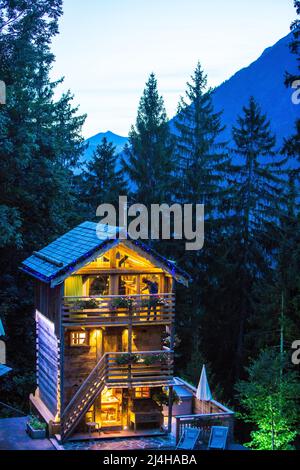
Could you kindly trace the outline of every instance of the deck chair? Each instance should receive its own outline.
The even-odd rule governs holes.
[[[208,445],[208,449],[223,450],[226,448],[226,445],[228,433],[228,427],[222,426],[212,426]]]
[[[194,449],[198,440],[200,433],[200,429],[194,428],[186,428],[183,433],[176,447],[176,449],[190,450]]]

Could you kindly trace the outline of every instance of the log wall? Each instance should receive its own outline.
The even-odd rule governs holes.
[[[55,333],[54,323],[52,322],[39,312],[37,310],[36,315],[37,348],[37,386],[38,384],[41,399],[54,416],[57,413],[59,408],[58,398],[59,382],[59,346],[58,339]]]

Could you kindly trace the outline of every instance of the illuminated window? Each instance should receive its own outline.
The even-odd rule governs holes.
[[[70,345],[73,346],[83,346],[88,345],[88,336],[87,332],[83,331],[75,331],[70,333]]]
[[[135,388],[135,398],[150,398],[150,388],[148,387],[139,387]]]

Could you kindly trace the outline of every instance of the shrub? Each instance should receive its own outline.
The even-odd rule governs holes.
[[[118,365],[122,365],[133,364],[138,362],[140,358],[139,355],[135,354],[124,354],[126,355],[121,355],[117,356],[116,361],[116,362]]]
[[[32,415],[31,417],[30,415],[28,422],[31,427],[35,430],[45,430],[46,428],[46,423],[42,422],[38,419],[38,417]]]
[[[112,307],[119,308],[125,308],[130,310],[132,308],[133,304],[133,299],[129,297],[117,297],[111,302]]]

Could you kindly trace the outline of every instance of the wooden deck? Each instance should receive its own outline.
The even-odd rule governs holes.
[[[162,430],[155,428],[157,429],[152,429],[136,430],[136,431],[128,429],[126,430],[112,431],[108,431],[103,430],[99,432],[85,433],[76,433],[69,438],[68,441],[74,441],[97,440],[103,440],[118,438],[130,438],[145,437],[162,436],[167,435],[167,431]]]

